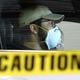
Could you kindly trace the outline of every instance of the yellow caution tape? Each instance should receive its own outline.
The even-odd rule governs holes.
[[[80,72],[80,51],[1,51],[0,54],[0,76],[11,75],[9,76],[20,75],[18,76],[22,75],[20,76],[24,75],[22,76],[31,75],[51,75],[56,74],[54,75],[63,74],[79,74]]]

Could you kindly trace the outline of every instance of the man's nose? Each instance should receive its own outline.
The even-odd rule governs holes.
[[[49,29],[52,29],[53,24],[52,21],[49,21],[48,23]]]
[[[52,21],[49,21],[50,26],[52,23]]]

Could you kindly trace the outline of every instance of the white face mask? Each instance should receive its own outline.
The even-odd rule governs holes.
[[[59,43],[60,45],[61,41],[61,33],[59,29],[57,28],[59,27],[55,27],[55,28],[49,30],[47,34],[47,36],[45,40],[45,42],[47,45],[49,50],[52,49],[54,49],[56,46],[56,49]]]

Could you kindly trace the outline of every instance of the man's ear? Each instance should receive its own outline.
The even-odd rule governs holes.
[[[30,24],[30,29],[32,33],[37,34],[38,30],[37,25],[35,24]]]

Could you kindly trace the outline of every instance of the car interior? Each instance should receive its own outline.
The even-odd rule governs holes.
[[[54,13],[64,14],[65,16],[64,21],[76,22],[79,23],[80,21],[80,0],[0,0],[0,49],[12,49],[10,50],[16,49],[27,50],[25,49],[29,49],[24,46],[25,45],[20,44],[20,43],[25,36],[25,33],[23,33],[25,31],[25,27],[24,29],[19,28],[18,19],[19,15],[23,9],[30,7],[28,6],[40,5],[44,5],[49,7],[52,11]],[[22,31],[23,34],[21,34]]]

